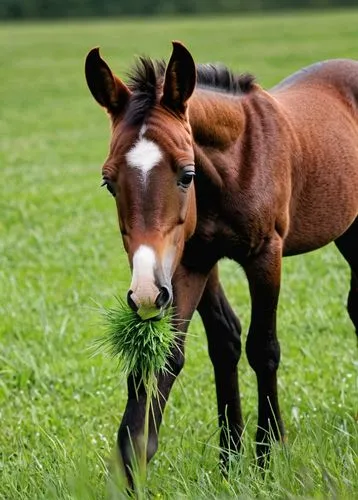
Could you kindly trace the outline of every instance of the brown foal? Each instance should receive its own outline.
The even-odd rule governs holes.
[[[87,83],[95,99],[108,111],[113,126],[109,155],[102,170],[104,183],[115,198],[122,237],[132,271],[132,280],[128,294],[128,303],[141,316],[161,316],[172,303],[176,312],[176,327],[184,333],[195,310],[199,311],[207,334],[209,353],[215,372],[222,461],[225,465],[230,450],[239,451],[243,426],[238,381],[237,364],[241,355],[240,323],[229,305],[219,280],[217,262],[224,257],[232,258],[243,267],[248,280],[251,297],[251,319],[246,345],[247,358],[257,377],[258,400],[257,455],[266,456],[271,438],[283,440],[284,434],[277,393],[277,371],[281,357],[276,332],[276,315],[280,286],[282,257],[311,251],[334,241],[351,268],[351,283],[347,310],[358,332],[358,61],[333,60],[315,64],[294,74],[267,93],[248,75],[236,76],[222,65],[196,65],[189,51],[180,42],[174,42],[169,65],[140,58],[127,85],[113,74],[96,49],[90,51],[86,60]],[[128,401],[118,435],[118,444],[129,481],[132,485],[133,444],[137,452],[142,433],[146,395],[142,386],[137,394],[134,379],[128,379]],[[148,461],[156,451],[162,414],[172,386],[184,363],[182,334],[170,360],[170,372],[158,375],[160,399],[153,401],[153,417],[149,428]]]

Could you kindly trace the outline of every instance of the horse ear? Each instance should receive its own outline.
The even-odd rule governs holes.
[[[112,72],[106,62],[100,57],[99,48],[93,48],[87,55],[85,63],[85,73],[87,84],[94,98],[101,106],[105,107],[110,114],[115,115],[122,112],[128,101],[131,93],[127,86],[117,77]]]
[[[190,53],[182,43],[177,41],[172,41],[173,49],[171,57],[166,70],[164,82],[163,93],[161,104],[176,112],[185,113],[187,107],[187,103],[194,90],[196,82],[196,67],[193,59]]]

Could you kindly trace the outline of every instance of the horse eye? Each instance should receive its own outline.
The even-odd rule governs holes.
[[[113,184],[108,178],[104,178],[102,183],[100,187],[105,186],[111,195],[115,197],[116,195],[115,190]]]
[[[184,170],[182,173],[178,182],[178,185],[185,188],[189,187],[192,181],[195,174],[194,170]]]

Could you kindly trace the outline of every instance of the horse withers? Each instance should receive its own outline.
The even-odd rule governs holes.
[[[184,363],[184,335],[195,310],[199,310],[207,335],[209,353],[215,372],[222,463],[226,464],[230,450],[239,451],[243,427],[237,368],[241,352],[240,323],[227,301],[219,279],[218,263],[224,256],[235,260],[246,271],[251,297],[251,319],[246,345],[247,358],[257,377],[258,395],[257,455],[262,460],[267,453],[271,439],[284,439],[284,429],[280,413],[277,388],[277,371],[280,360],[280,349],[276,333],[276,316],[280,287],[282,257],[312,251],[334,241],[351,268],[351,282],[348,300],[348,312],[358,333],[358,62],[347,60],[331,60],[312,65],[292,75],[268,92],[262,89],[251,75],[236,75],[222,65],[196,65],[189,51],[179,42],[174,42],[169,65],[144,58],[139,59],[126,84],[112,72],[95,47],[87,56],[85,70],[88,85],[94,97],[109,113],[112,129],[109,155],[102,168],[103,181],[115,199],[122,237],[132,271],[132,279],[128,292],[128,305],[140,315],[161,316],[172,304],[176,313],[175,325],[181,333],[169,360],[169,370],[158,375],[159,399],[154,400],[149,432],[147,459],[151,458],[157,449],[159,429],[164,408],[172,386]],[[136,392],[136,382],[129,376],[127,405],[118,434],[118,445],[130,485],[132,483],[133,448],[138,449],[143,430],[146,395],[142,385]]]

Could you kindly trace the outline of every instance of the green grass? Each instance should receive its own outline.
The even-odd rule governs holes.
[[[116,433],[124,408],[126,396],[125,382],[118,376],[114,360],[101,356],[91,357],[89,347],[104,332],[96,304],[113,305],[113,295],[124,296],[129,284],[129,269],[121,245],[112,197],[100,189],[100,168],[107,151],[109,128],[105,114],[96,106],[86,88],[83,73],[84,56],[91,47],[101,45],[104,57],[123,76],[136,53],[169,58],[172,38],[184,40],[198,61],[223,61],[235,69],[256,73],[260,82],[268,87],[289,73],[316,60],[338,57],[358,57],[358,11],[319,13],[191,19],[136,21],[123,20],[35,24],[0,24],[1,67],[0,148],[1,181],[0,191],[0,499],[76,499],[118,497],[107,478],[106,468],[114,449]],[[149,468],[148,486],[154,498],[291,498],[358,498],[357,450],[358,446],[357,416],[358,396],[356,339],[344,306],[348,289],[349,270],[332,245],[320,251],[285,261],[279,315],[279,336],[283,350],[279,374],[280,398],[288,436],[287,448],[274,447],[270,472],[264,477],[254,469],[253,443],[256,415],[256,380],[244,356],[239,364],[246,428],[242,461],[234,467],[227,483],[219,476],[214,385],[203,329],[197,316],[191,324],[186,367],[172,393],[161,430],[160,447]],[[230,261],[220,265],[225,288],[247,331],[249,316],[248,292],[243,273]]]
[[[165,314],[161,319],[154,321],[149,319],[143,320],[130,308],[124,300],[117,298],[115,306],[104,310],[103,315],[107,333],[94,342],[94,352],[104,352],[117,359],[119,371],[126,377],[132,374],[147,386],[151,382],[156,383],[156,374],[168,371],[168,360],[172,349],[175,345],[175,328],[170,314]]]

